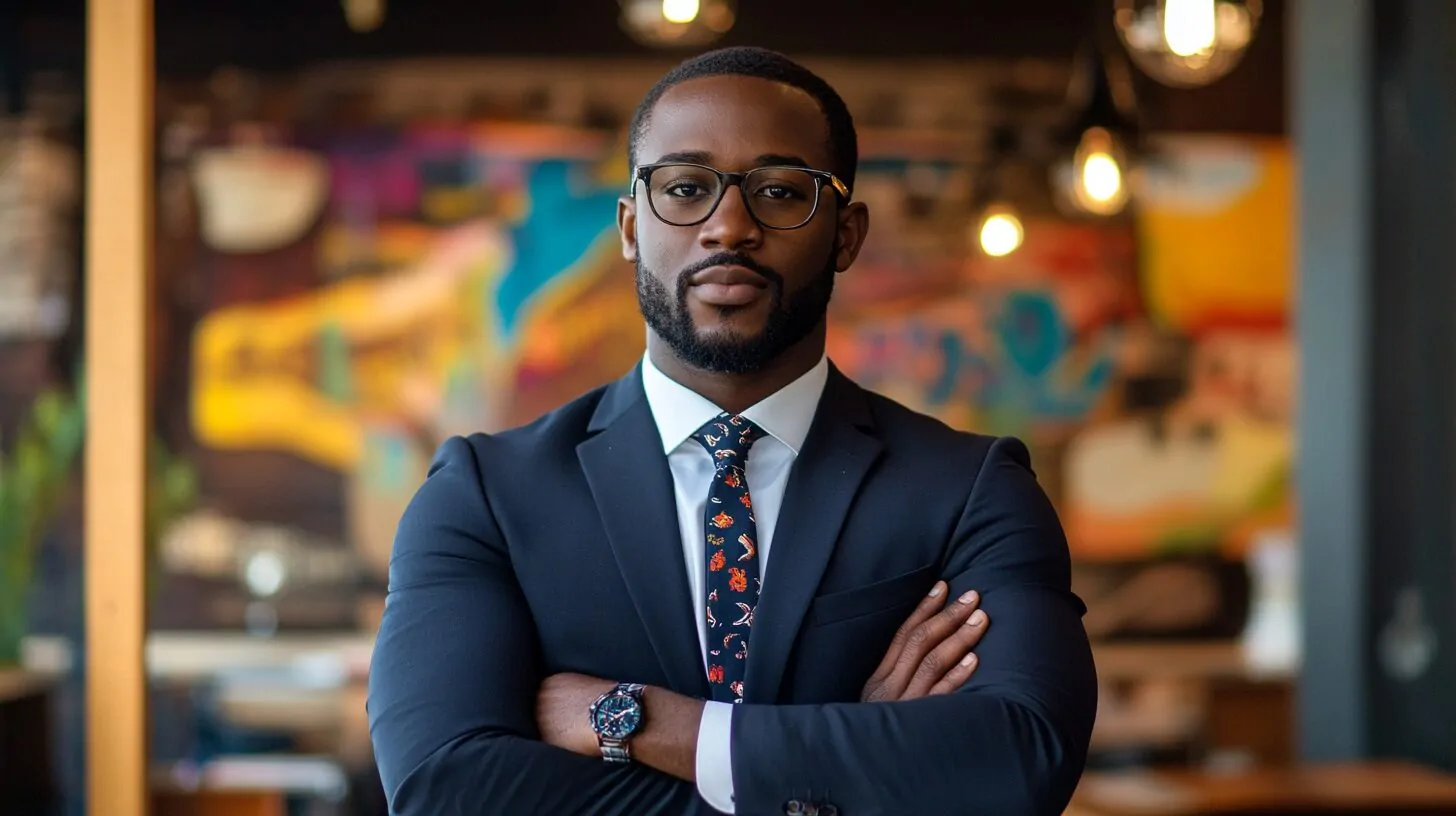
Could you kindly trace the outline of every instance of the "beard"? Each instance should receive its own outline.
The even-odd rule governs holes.
[[[636,284],[640,310],[646,323],[683,362],[701,370],[727,374],[744,374],[760,369],[810,334],[825,319],[837,272],[834,267],[835,253],[831,251],[821,272],[802,288],[785,298],[782,274],[745,256],[735,253],[718,253],[681,271],[676,278],[676,292],[671,292],[643,263],[639,252],[636,258]],[[768,319],[762,330],[752,336],[723,333],[707,336],[700,334],[687,307],[687,295],[692,277],[703,270],[718,265],[741,266],[758,274],[767,281],[771,300]],[[722,307],[720,313],[730,313],[735,307]]]

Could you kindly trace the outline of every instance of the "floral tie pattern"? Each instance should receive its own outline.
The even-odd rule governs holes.
[[[693,434],[715,460],[715,473],[710,487],[705,517],[707,571],[705,584],[706,598],[708,676],[715,701],[742,703],[750,632],[760,589],[760,571],[757,553],[757,532],[746,475],[746,462],[751,445],[765,434],[759,427],[743,417],[723,413]]]

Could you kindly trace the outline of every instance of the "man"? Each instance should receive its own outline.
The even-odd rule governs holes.
[[[1061,813],[1082,771],[1096,707],[1096,679],[1063,533],[1018,441],[961,433],[857,387],[825,360],[825,315],[836,275],[850,268],[867,234],[868,210],[852,198],[857,151],[853,122],[838,94],[808,70],[771,51],[732,48],[687,61],[664,78],[643,101],[631,130],[632,186],[617,212],[624,255],[636,262],[640,305],[649,330],[647,355],[632,373],[518,430],[447,441],[399,526],[385,612],[371,669],[369,710],[376,755],[393,812],[403,814],[762,814]]]

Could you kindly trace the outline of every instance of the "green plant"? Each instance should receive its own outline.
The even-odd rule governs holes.
[[[83,443],[85,402],[83,384],[73,393],[50,388],[39,395],[8,446],[0,447],[0,665],[18,662],[21,640],[27,632],[27,609],[36,555],[41,541],[65,496]]]
[[[34,577],[34,561],[43,539],[74,482],[84,438],[85,414],[85,379],[80,379],[74,392],[50,388],[39,395],[10,445],[0,445],[0,666],[19,662],[21,642],[28,630],[28,600]],[[173,454],[159,438],[153,435],[148,451],[145,526],[149,588],[155,587],[157,559],[153,557],[161,532],[196,503],[197,490],[196,474],[189,462]]]

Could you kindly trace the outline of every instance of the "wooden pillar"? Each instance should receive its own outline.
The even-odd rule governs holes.
[[[146,713],[144,511],[148,411],[146,339],[153,236],[153,13],[151,0],[88,0],[86,120],[86,329],[87,437],[85,464],[85,566],[87,797],[89,813],[99,816],[143,816],[146,812],[147,717]]]

